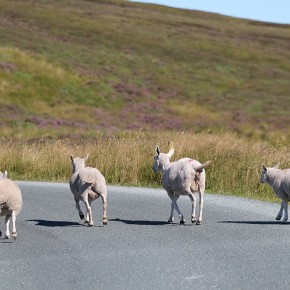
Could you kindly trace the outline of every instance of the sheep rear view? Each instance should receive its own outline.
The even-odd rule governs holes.
[[[88,158],[88,154],[85,158],[74,157],[71,154],[72,170],[72,175],[70,181],[70,188],[73,194],[76,203],[76,207],[79,213],[80,218],[84,220],[84,215],[80,208],[79,202],[83,201],[86,207],[87,213],[85,221],[88,222],[89,227],[94,225],[92,217],[91,202],[101,196],[103,207],[103,224],[106,225],[107,223],[107,192],[106,181],[104,177],[98,169],[90,167],[86,167],[85,163]]]
[[[6,229],[5,234],[5,239],[10,239],[10,229],[9,231],[10,220],[12,220],[12,239],[16,239],[17,235],[16,226],[16,217],[20,212],[22,208],[22,194],[20,189],[17,184],[10,179],[7,178],[7,172],[3,173],[0,172],[0,216],[5,216],[5,225]],[[0,230],[0,236],[2,234]]]
[[[181,224],[185,223],[184,217],[177,204],[177,199],[182,195],[187,195],[191,199],[192,205],[191,219],[192,223],[201,224],[203,211],[203,197],[205,189],[205,181],[206,177],[204,168],[209,165],[210,161],[206,161],[203,165],[199,161],[188,158],[183,158],[177,161],[171,163],[170,159],[174,153],[174,149],[172,149],[166,154],[160,152],[159,146],[156,146],[153,167],[153,171],[155,172],[162,171],[162,186],[166,191],[171,200],[171,213],[168,222],[173,222],[174,218],[173,215],[175,209],[179,215]],[[199,193],[199,213],[197,221],[195,212],[196,206],[196,198],[194,195],[195,191]]]
[[[283,169],[285,170],[278,169],[278,166],[272,167],[267,167],[264,165],[262,165],[262,169],[260,178],[260,182],[269,184],[272,189],[277,196],[281,199],[281,202],[280,209],[276,217],[276,220],[281,220],[284,210],[284,216],[282,222],[286,223],[288,219],[288,203],[290,200],[290,169]]]

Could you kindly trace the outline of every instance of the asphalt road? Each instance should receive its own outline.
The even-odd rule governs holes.
[[[80,222],[68,184],[19,182],[23,194],[24,206],[17,220],[18,237],[16,241],[0,239],[0,289],[115,289],[259,289],[290,289],[289,251],[290,245],[290,225],[274,221],[280,205],[253,201],[245,199],[205,194],[204,223],[200,226],[189,224],[191,206],[189,198],[181,197],[179,201],[180,208],[186,219],[186,225],[166,223],[170,212],[170,201],[164,190],[121,187],[108,187],[108,225],[103,227],[101,200],[94,201],[93,208],[94,227],[89,227]],[[5,221],[1,218],[1,229]]]

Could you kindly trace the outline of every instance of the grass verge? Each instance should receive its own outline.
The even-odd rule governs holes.
[[[286,145],[282,144],[275,146],[260,142],[253,142],[228,133],[213,134],[207,133],[196,134],[192,133],[174,132],[166,133],[124,132],[119,135],[110,136],[100,133],[92,139],[75,140],[65,139],[39,139],[32,141],[1,141],[0,151],[1,171],[8,170],[10,177],[16,180],[50,181],[65,182],[69,180],[71,173],[70,154],[77,156],[85,156],[88,152],[90,156],[87,165],[97,167],[103,174],[109,184],[155,187],[161,187],[161,174],[154,175],[152,168],[155,144],[159,145],[162,152],[168,152],[169,147],[168,142],[172,142],[176,151],[171,161],[187,156],[203,162],[207,160],[213,160],[207,171],[207,180],[206,191],[216,193],[233,195],[269,201],[278,201],[268,186],[260,184],[259,180],[261,165],[273,166],[280,162],[280,167],[285,168],[289,165],[290,153]]]

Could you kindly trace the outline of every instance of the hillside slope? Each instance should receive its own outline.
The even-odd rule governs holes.
[[[1,0],[0,5],[0,123],[2,136],[38,136],[42,134],[67,135],[92,134],[96,130],[117,130],[121,129],[138,130],[142,128],[150,130],[180,130],[227,129],[249,134],[270,131],[283,131],[287,133],[290,120],[290,26],[250,21],[201,12],[184,10],[152,5],[133,3],[121,0],[53,0],[37,1]]]

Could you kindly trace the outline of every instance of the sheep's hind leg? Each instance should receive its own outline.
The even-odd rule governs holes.
[[[10,225],[11,213],[10,215],[6,215],[5,218],[5,224],[6,228],[5,235],[5,239],[9,239],[10,238],[9,223]]]
[[[284,217],[282,221],[282,222],[286,223],[288,219],[288,202],[286,201],[281,202],[283,203],[284,213]]]
[[[85,219],[85,223],[89,223],[89,213],[87,210],[86,218]],[[88,202],[91,209],[91,205],[93,200],[89,198],[88,197]]]
[[[16,226],[16,216],[14,210],[12,213],[12,219],[11,217],[12,221],[12,239],[14,239],[14,241],[17,237]]]
[[[192,212],[191,219],[192,223],[196,223],[196,215],[195,211],[196,207],[196,197],[192,194],[190,194],[189,197],[191,199],[192,205]]]
[[[108,221],[107,216],[107,198],[105,196],[101,195],[103,207],[103,225],[107,225]]]
[[[94,225],[92,217],[92,212],[91,207],[88,200],[88,196],[85,196],[83,200],[86,206],[88,217],[88,224],[89,226],[93,226]]]
[[[199,193],[199,216],[197,221],[196,224],[199,225],[202,223],[203,209],[203,200],[204,192],[204,188],[200,188]]]
[[[280,209],[276,217],[276,220],[281,220],[283,213],[283,200],[281,203]]]

